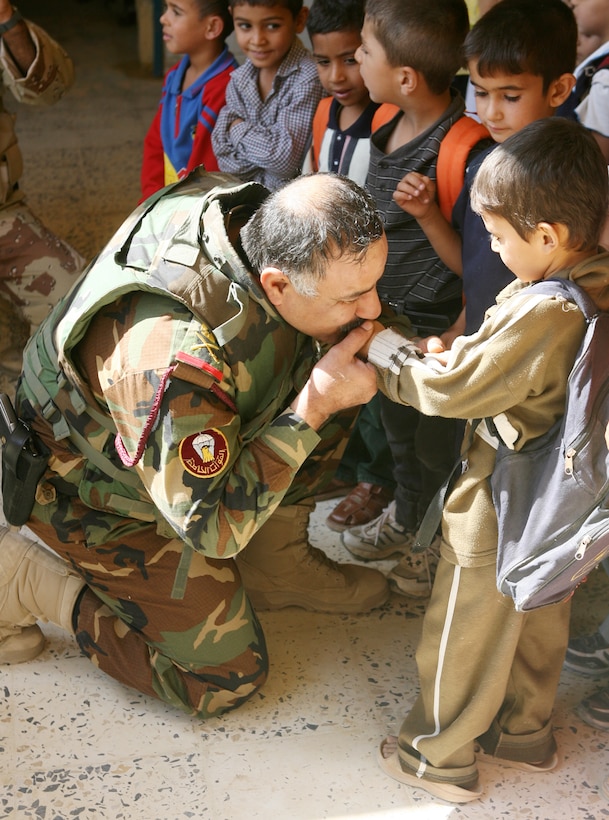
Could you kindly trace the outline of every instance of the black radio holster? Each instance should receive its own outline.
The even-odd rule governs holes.
[[[15,526],[22,526],[28,521],[35,501],[36,488],[46,469],[50,454],[36,438],[27,425],[16,417],[10,401],[6,395],[2,394],[2,412],[0,416],[0,431],[2,443],[2,498],[4,515],[8,523]],[[7,420],[7,413],[11,416]]]

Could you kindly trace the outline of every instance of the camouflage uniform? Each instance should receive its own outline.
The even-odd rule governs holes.
[[[14,116],[5,109],[0,97],[0,294],[4,297],[0,305],[0,326],[23,323],[33,332],[52,307],[69,289],[84,266],[84,260],[76,251],[46,228],[27,206],[19,186],[22,170],[22,156],[16,138]],[[54,104],[72,84],[74,76],[72,61],[61,47],[43,29],[30,22],[26,22],[36,49],[36,57],[24,78],[0,37],[0,80],[19,103],[43,106]],[[3,367],[19,371],[21,360],[21,347],[3,331],[0,335],[0,349]]]
[[[196,173],[145,202],[125,223],[64,302],[60,303],[29,343],[24,358],[24,376],[18,391],[18,415],[30,421],[52,454],[28,526],[82,575],[88,585],[74,622],[78,643],[95,664],[120,681],[205,718],[238,705],[263,683],[268,671],[263,633],[243,589],[233,559],[280,504],[295,504],[329,482],[340,456],[351,414],[340,415],[316,433],[289,410],[289,404],[304,385],[320,353],[315,342],[286,323],[270,304],[229,240],[269,192],[258,183],[240,183],[229,175]]]

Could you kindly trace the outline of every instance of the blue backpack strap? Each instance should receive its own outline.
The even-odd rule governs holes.
[[[557,278],[551,278],[530,285],[536,292],[551,295],[561,295],[575,303],[589,322],[599,311],[598,307],[586,291],[575,282],[569,279]]]
[[[575,110],[589,92],[593,77],[596,72],[602,69],[609,68],[609,53],[604,53],[591,60],[585,67],[577,79],[576,83],[570,95],[556,110],[556,114],[571,119],[578,120]]]

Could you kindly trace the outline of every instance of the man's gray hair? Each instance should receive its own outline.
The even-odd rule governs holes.
[[[370,195],[350,179],[332,173],[319,173],[299,177],[273,193],[267,198],[241,231],[242,246],[256,275],[268,266],[278,268],[288,277],[296,290],[303,295],[313,296],[317,294],[318,282],[324,278],[329,262],[341,257],[362,258],[371,245],[382,237],[384,232],[382,220]]]

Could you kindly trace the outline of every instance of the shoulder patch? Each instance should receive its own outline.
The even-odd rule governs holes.
[[[185,470],[192,475],[199,478],[210,478],[219,474],[226,468],[229,458],[228,442],[224,434],[216,428],[211,428],[186,437],[180,442],[179,449],[180,460]]]

